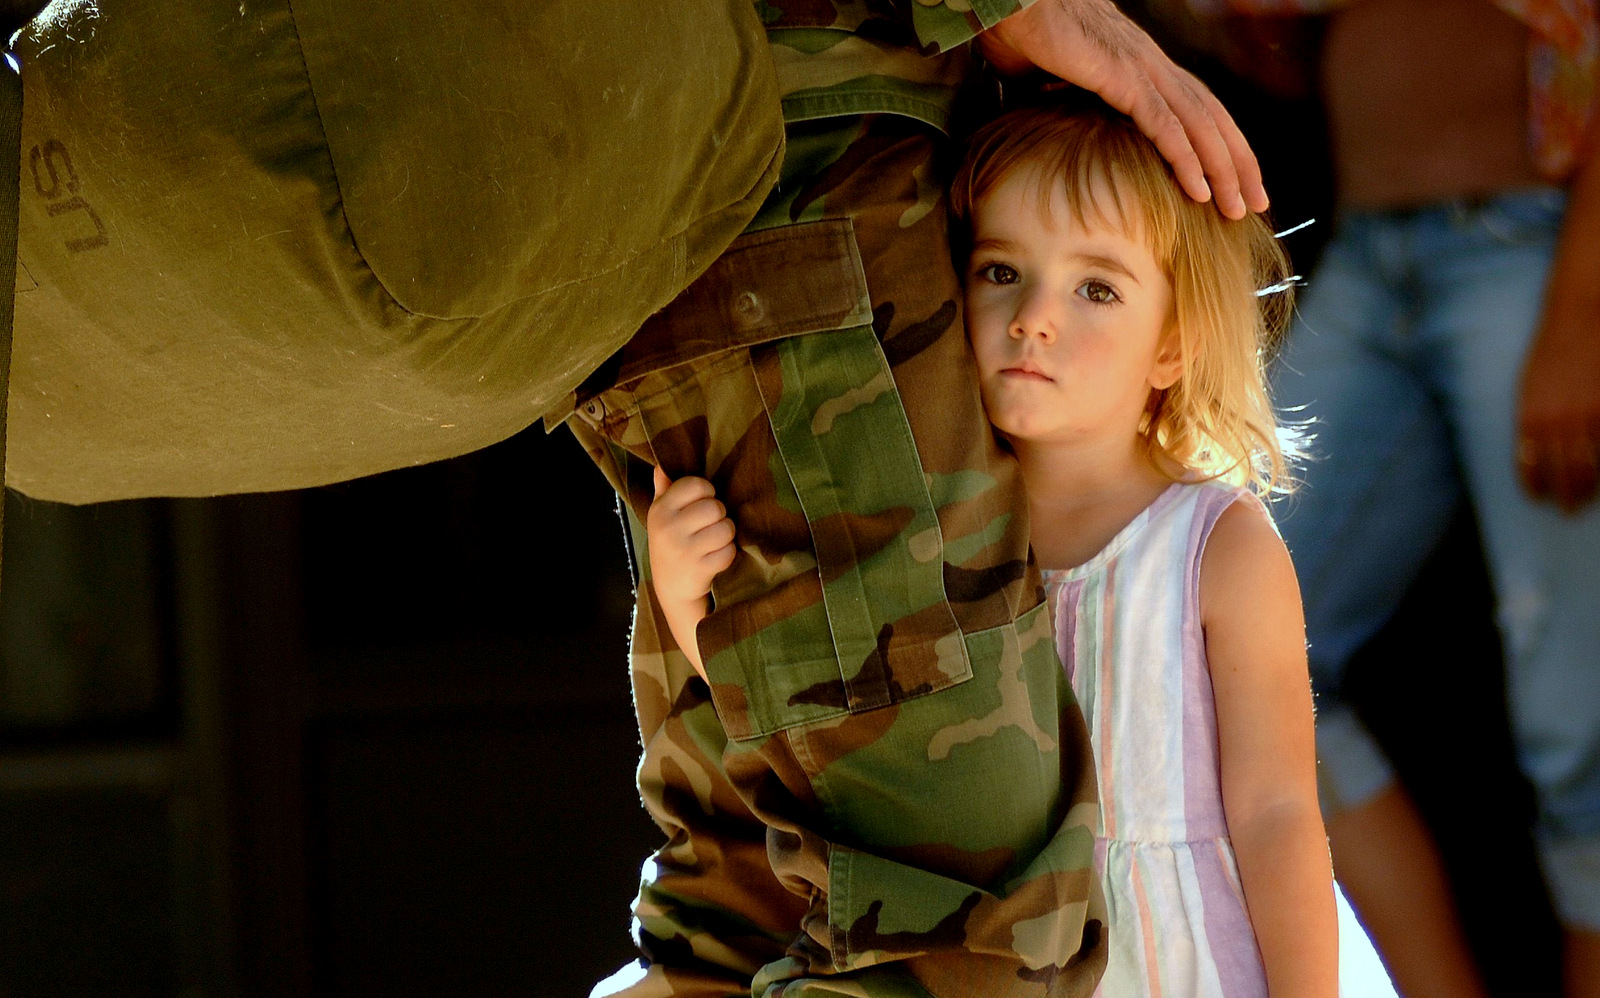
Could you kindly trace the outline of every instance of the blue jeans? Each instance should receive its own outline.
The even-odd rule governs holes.
[[[1304,589],[1312,672],[1319,696],[1318,742],[1325,807],[1333,811],[1367,801],[1394,781],[1393,769],[1339,694],[1344,665],[1389,617],[1462,501],[1470,501],[1481,526],[1507,664],[1508,698],[1520,765],[1536,787],[1541,861],[1562,922],[1600,931],[1600,505],[1591,504],[1574,518],[1525,497],[1515,473],[1515,425],[1522,360],[1539,321],[1544,287],[1566,203],[1561,190],[1540,188],[1407,210],[1345,212],[1302,300],[1299,319],[1274,374],[1275,400],[1291,419],[1314,420],[1305,487],[1276,508]]]

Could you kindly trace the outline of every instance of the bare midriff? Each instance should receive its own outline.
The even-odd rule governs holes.
[[[1331,130],[1340,203],[1352,207],[1400,207],[1455,197],[1468,197],[1545,183],[1533,166],[1528,144],[1526,28],[1486,0],[1358,0],[1331,16],[1326,37],[1321,82]]]

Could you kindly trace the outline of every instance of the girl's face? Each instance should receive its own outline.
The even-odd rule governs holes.
[[[1152,389],[1170,388],[1180,373],[1175,336],[1166,336],[1172,309],[1171,283],[1136,229],[1097,220],[1093,210],[1083,226],[1073,216],[1063,187],[1057,187],[1044,214],[1037,193],[1042,171],[1026,167],[1013,173],[974,207],[973,249],[965,275],[966,322],[979,367],[983,400],[992,424],[1009,438],[1019,441],[1077,443],[1135,437]],[[1108,187],[1090,192],[1105,218],[1116,219],[1116,210]],[[1124,205],[1134,204],[1132,191],[1120,190]]]

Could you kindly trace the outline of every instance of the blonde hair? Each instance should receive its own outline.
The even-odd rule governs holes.
[[[1173,324],[1181,359],[1181,376],[1170,388],[1154,392],[1139,431],[1150,451],[1200,476],[1252,487],[1259,493],[1289,490],[1286,458],[1300,455],[1293,431],[1279,426],[1266,388],[1265,367],[1280,345],[1293,305],[1290,262],[1265,218],[1253,213],[1240,222],[1226,219],[1211,203],[1196,203],[1182,191],[1156,147],[1129,120],[1104,106],[1085,110],[1039,107],[1010,112],[975,133],[951,189],[952,244],[962,270],[971,245],[974,210],[999,184],[1022,168],[1041,168],[1040,211],[1047,212],[1059,179],[1074,219],[1082,226],[1092,213],[1096,221],[1136,225],[1173,288]],[[1097,189],[1110,192],[1115,218],[1095,199]],[[1137,205],[1125,206],[1123,191],[1131,192]]]

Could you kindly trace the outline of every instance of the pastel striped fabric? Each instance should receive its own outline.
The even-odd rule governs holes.
[[[1110,916],[1110,961],[1096,995],[1162,998],[1249,998],[1267,995],[1265,973],[1249,918],[1223,811],[1214,705],[1199,616],[1198,572],[1205,541],[1221,512],[1236,501],[1258,502],[1246,491],[1215,483],[1174,484],[1094,557],[1074,570],[1044,573],[1055,614],[1060,654],[1088,723],[1099,779],[1103,826],[1096,848]],[[1356,996],[1394,996],[1376,956],[1341,896],[1341,993]]]

